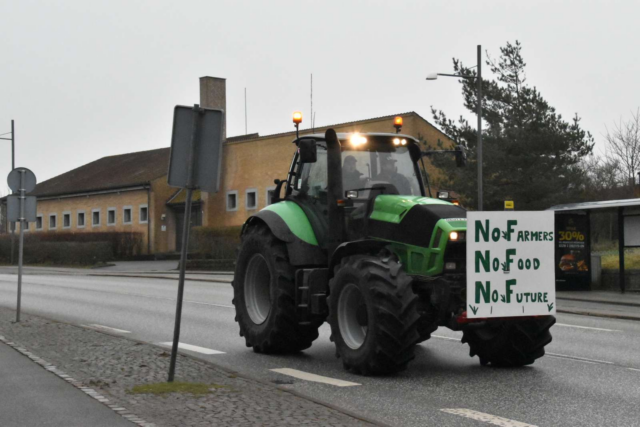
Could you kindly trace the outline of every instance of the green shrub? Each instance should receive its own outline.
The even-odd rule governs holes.
[[[143,237],[143,233],[121,232],[103,232],[81,233],[61,232],[63,233],[24,233],[24,263],[51,264],[68,264],[89,265],[99,261],[130,259],[141,252]],[[6,263],[10,262],[11,234],[0,235],[0,262]],[[18,236],[15,237],[14,262],[17,262],[18,247]],[[60,253],[55,253],[57,247]],[[81,253],[86,250],[86,254]]]
[[[30,239],[29,243],[25,243],[23,254],[23,264],[52,265],[93,265],[99,262],[108,262],[114,259],[113,253],[110,242],[39,242],[34,239]],[[10,263],[10,253],[11,241],[3,238],[0,242],[0,262],[6,263]],[[17,263],[18,254],[17,243],[14,254],[14,263]]]
[[[229,260],[236,258],[236,251],[240,243],[241,226],[227,227],[207,227],[202,226],[198,227],[193,227],[191,231],[190,242],[190,251],[202,254],[208,258]]]

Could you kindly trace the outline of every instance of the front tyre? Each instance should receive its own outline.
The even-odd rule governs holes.
[[[542,316],[542,317],[519,319],[512,319],[500,321],[492,321],[482,328],[464,330],[462,342],[469,344],[471,357],[478,355],[481,365],[487,365],[507,367],[517,367],[531,364],[545,354],[544,347],[551,342],[552,338],[549,330],[556,321],[555,316]]]
[[[337,355],[342,358],[344,367],[348,370],[364,375],[396,373],[405,369],[414,356],[414,348],[419,339],[417,324],[419,317],[416,309],[418,300],[411,287],[411,278],[406,275],[401,266],[393,257],[385,258],[362,255],[345,258],[336,268],[334,277],[330,283],[329,308],[329,321]]]
[[[274,236],[266,226],[252,226],[244,233],[239,251],[233,283],[234,293],[233,303],[236,309],[236,320],[240,327],[240,335],[244,336],[247,347],[253,347],[254,351],[261,353],[289,353],[296,352],[309,348],[318,335],[319,321],[308,325],[299,325],[296,317],[294,269],[289,262],[287,250],[285,244]]]

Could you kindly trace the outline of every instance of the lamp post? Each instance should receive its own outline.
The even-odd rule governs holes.
[[[12,148],[12,172],[15,168],[15,139],[14,120],[11,120],[11,138],[0,138],[0,139],[5,140],[10,140]],[[15,235],[15,224],[13,221],[10,225],[10,229],[12,234],[11,243],[11,247],[10,262],[13,266],[14,245]]]
[[[483,165],[482,124],[482,86],[481,63],[481,45],[477,45],[477,77],[452,74],[436,73],[429,74],[426,79],[429,80],[436,80],[438,76],[462,78],[471,80],[476,79],[477,99],[477,151],[478,193],[478,211],[483,211],[483,173],[482,169]]]

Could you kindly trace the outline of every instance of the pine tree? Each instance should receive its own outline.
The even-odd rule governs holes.
[[[579,200],[584,176],[580,164],[582,159],[592,152],[594,143],[591,134],[580,127],[580,119],[577,114],[568,122],[550,106],[537,89],[526,84],[525,63],[521,53],[522,45],[518,41],[501,48],[499,60],[495,61],[489,57],[486,63],[497,80],[483,80],[483,162],[484,210],[503,210],[503,200],[515,200],[516,210],[540,210],[555,205]],[[461,116],[457,123],[448,118],[445,113],[432,108],[432,114],[437,125],[454,140],[467,146],[469,162],[466,168],[456,169],[454,163],[447,159],[434,159],[434,164],[444,171],[435,182],[437,187],[456,191],[461,195],[463,204],[471,209],[477,207],[477,165],[476,161],[477,129]],[[476,83],[475,79],[460,79],[465,108],[475,113],[477,104]],[[460,60],[454,58],[453,65],[456,74],[476,77],[477,71],[464,66]],[[432,141],[427,141],[433,148],[444,148],[439,140],[435,147]]]

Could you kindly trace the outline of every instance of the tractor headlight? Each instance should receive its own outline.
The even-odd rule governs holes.
[[[452,231],[449,235],[449,240],[454,241],[464,241],[465,239],[465,233],[463,232]]]

